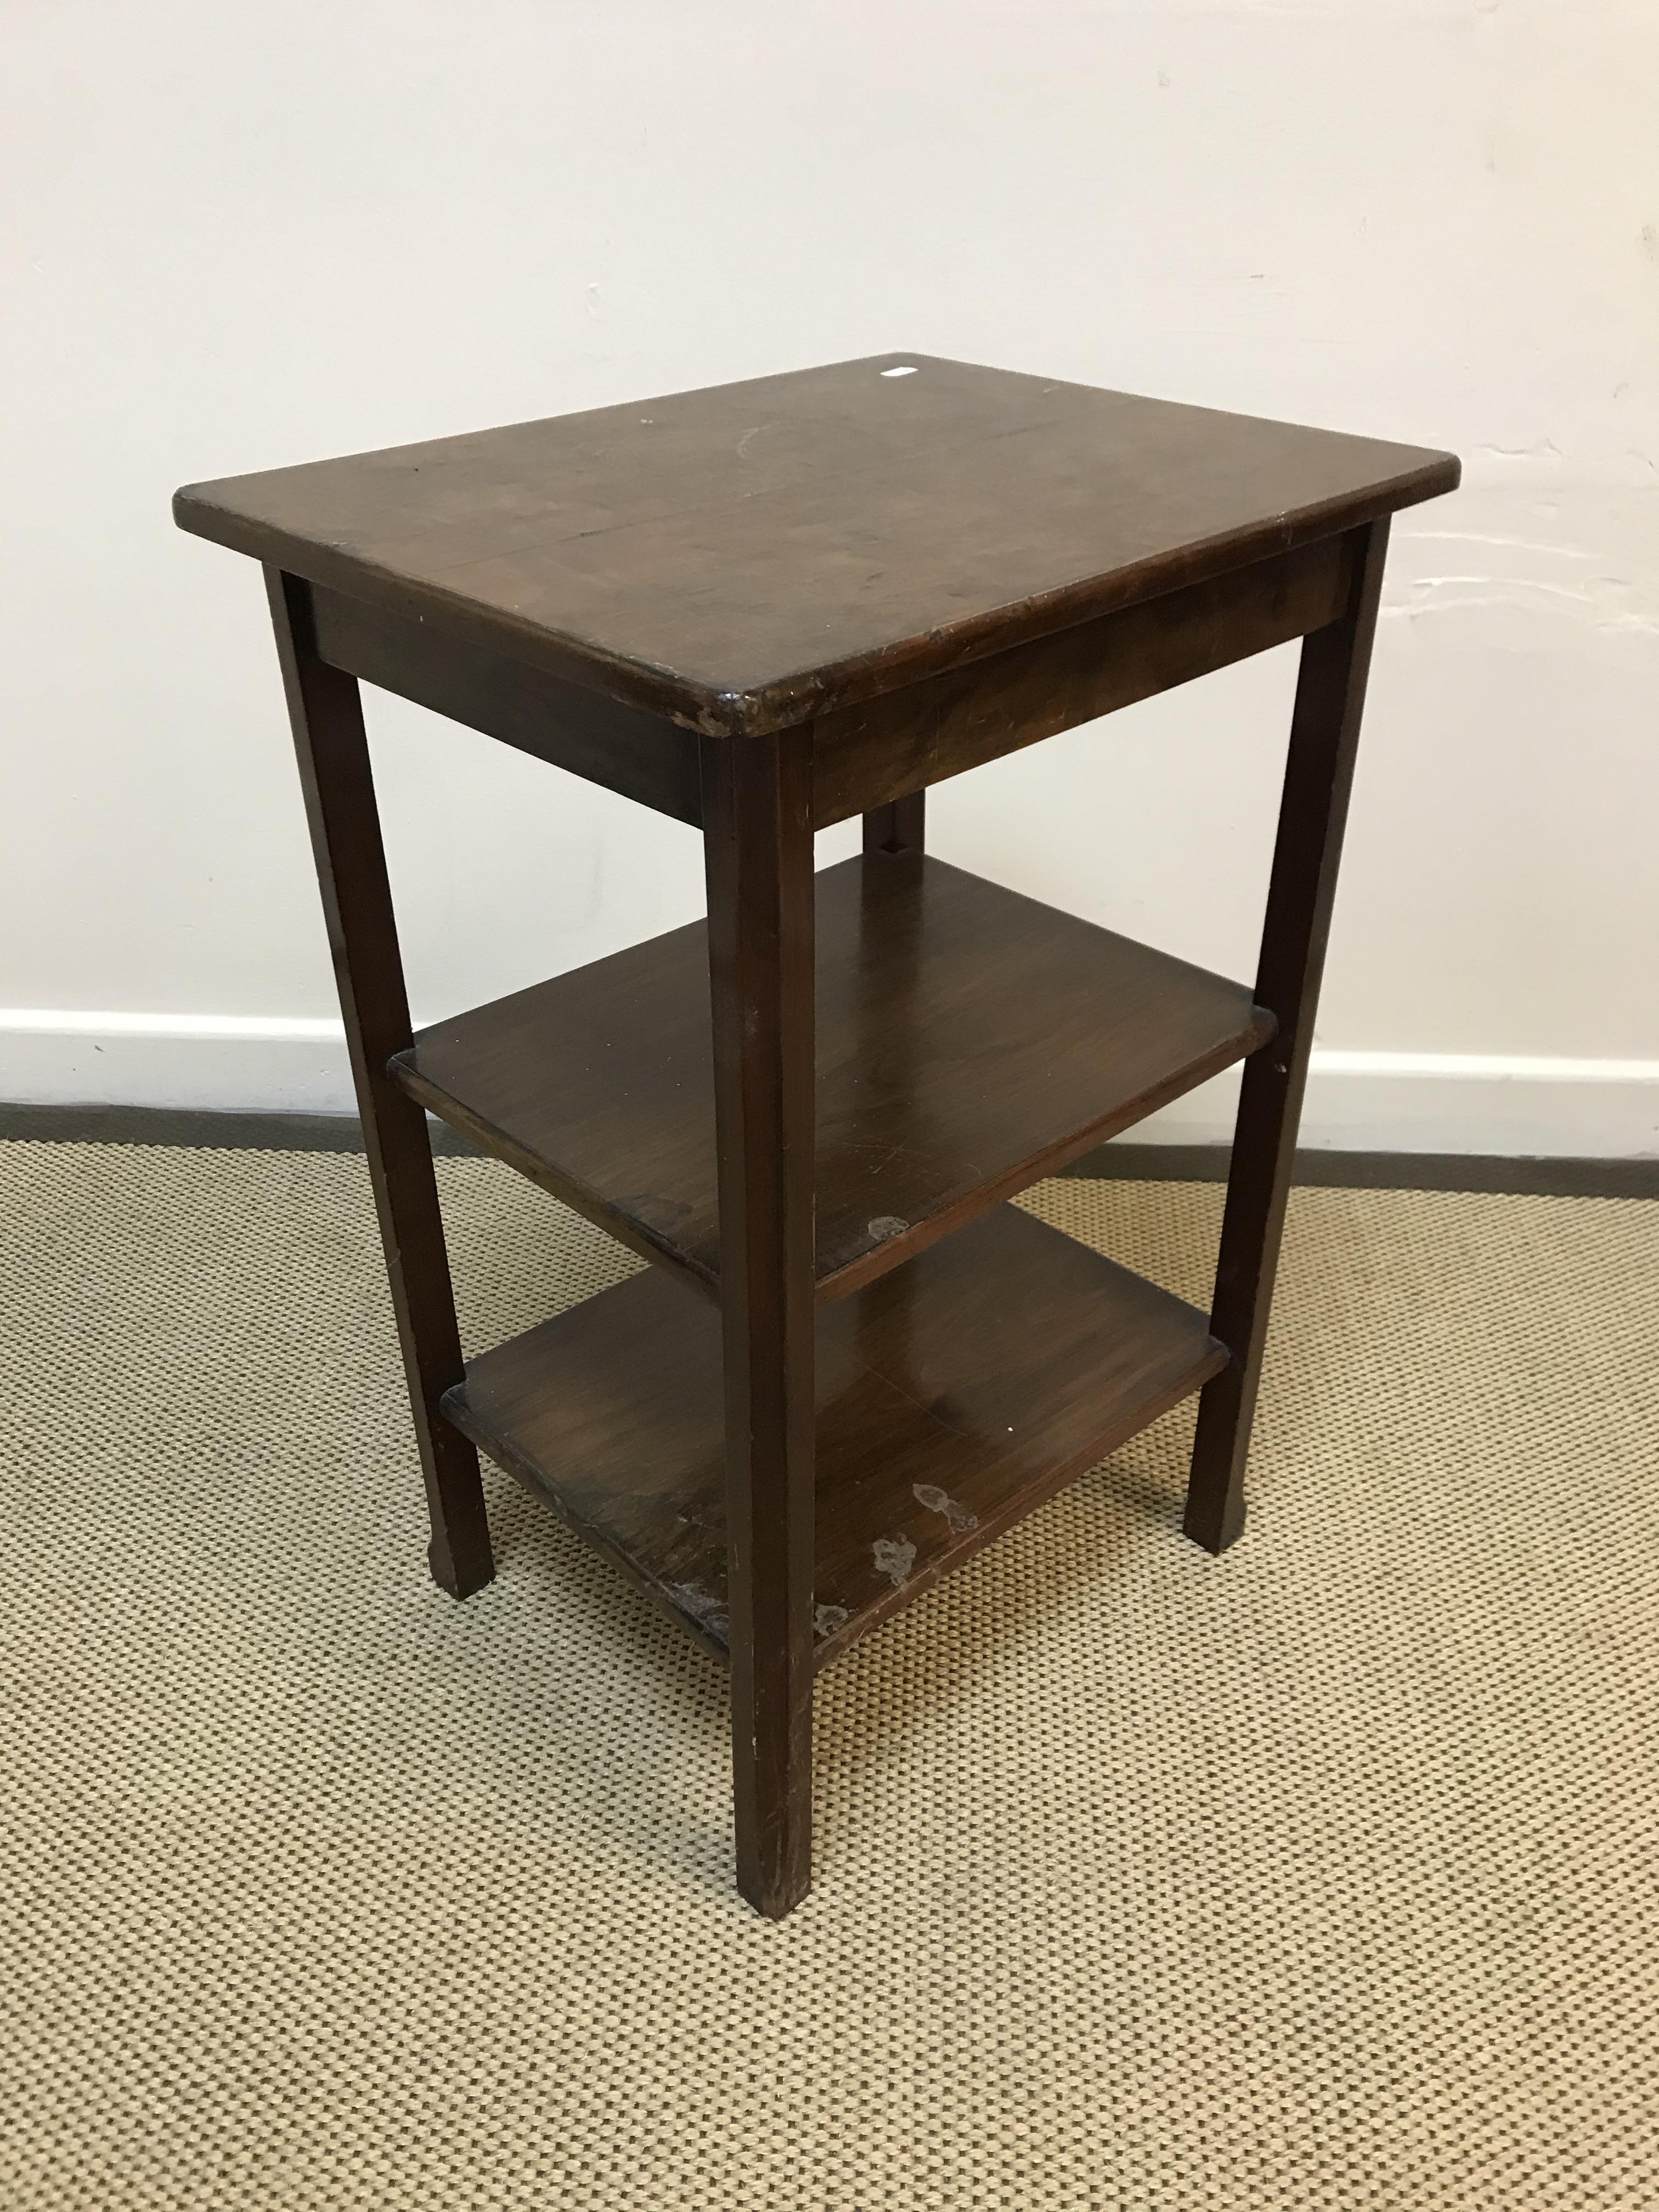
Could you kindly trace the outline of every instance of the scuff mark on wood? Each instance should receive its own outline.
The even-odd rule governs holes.
[[[710,1593],[694,1584],[671,1583],[664,1585],[667,1595],[678,1607],[695,1620],[711,1635],[722,1643],[729,1643],[729,1619],[726,1607]]]

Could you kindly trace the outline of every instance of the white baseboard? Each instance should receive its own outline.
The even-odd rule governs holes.
[[[1558,1057],[1344,1051],[1314,1049],[1302,1120],[1301,1139],[1306,1147],[1353,1152],[1452,1153],[1517,1158],[1647,1158],[1659,1157],[1659,1060],[1612,1060]],[[1235,1069],[1134,1127],[1126,1142],[1213,1144],[1231,1141],[1240,1076]]]
[[[236,1111],[355,1112],[355,1097],[342,1025],[339,1019],[0,1009],[0,1098],[19,1104],[104,1104]]]
[[[1605,1158],[1659,1158],[1659,1060],[1315,1050],[1303,1122],[1304,1143],[1325,1149]],[[112,1104],[212,1110],[349,1113],[355,1105],[341,1024],[327,1018],[0,1010],[0,1100],[23,1104]],[[1133,1141],[1214,1144],[1230,1139],[1239,1080],[1234,1070],[1136,1127]]]

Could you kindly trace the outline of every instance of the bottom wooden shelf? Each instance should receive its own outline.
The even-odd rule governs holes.
[[[1203,1315],[1024,1212],[1006,1205],[818,1315],[816,1616],[820,1663],[897,1609],[1226,1364]],[[704,1299],[664,1273],[648,1269],[474,1361],[443,1404],[452,1421],[630,1574],[676,1619],[723,1656],[726,1642],[720,1316]]]

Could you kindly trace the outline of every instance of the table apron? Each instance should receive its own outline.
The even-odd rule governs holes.
[[[818,829],[893,803],[953,775],[1323,627],[1343,616],[1352,594],[1356,555],[1352,534],[1328,538],[1024,643],[817,720],[812,730],[813,824]],[[318,656],[328,664],[692,826],[702,827],[697,735],[665,718],[455,639],[437,624],[384,611],[325,586],[309,585]],[[759,738],[723,742],[765,745]]]
[[[1231,573],[1097,617],[818,720],[814,730],[814,825],[820,830],[1316,629],[1342,617],[1351,599],[1357,550],[1351,536],[1337,536],[1257,562]]]
[[[515,660],[461,641],[435,623],[392,614],[328,587],[312,585],[316,650],[326,663],[696,828],[702,824],[697,735],[660,716]]]

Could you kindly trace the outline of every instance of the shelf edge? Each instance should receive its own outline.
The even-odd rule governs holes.
[[[1016,1526],[1092,1467],[1193,1394],[1226,1367],[1231,1357],[1225,1346],[1212,1336],[1205,1357],[1153,1398],[1109,1425],[1100,1438],[1010,1498],[1002,1510],[988,1516],[909,1579],[815,1647],[814,1668],[818,1671],[946,1578],[981,1551]]]
[[[664,1586],[641,1570],[636,1561],[594,1525],[572,1512],[563,1497],[544,1480],[530,1461],[514,1450],[511,1444],[473,1417],[465,1382],[452,1386],[441,1398],[441,1409],[447,1420],[556,1515],[560,1522],[624,1575],[629,1583],[648,1599],[664,1616],[690,1637],[699,1647],[724,1664],[729,1664],[729,1646],[707,1623],[679,1606]]]

